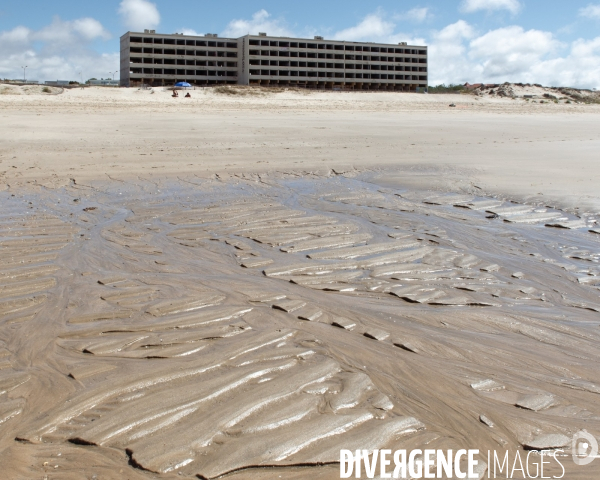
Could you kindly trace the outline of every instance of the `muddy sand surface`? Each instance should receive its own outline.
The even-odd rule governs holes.
[[[0,243],[0,448],[5,478],[220,478],[339,478],[339,449],[472,448],[510,452],[562,447],[569,455],[572,435],[582,429],[600,436],[600,296],[600,228],[595,214],[577,216],[567,212],[478,194],[477,189],[447,192],[388,185],[379,175],[350,173],[328,177],[267,174],[224,179],[100,181],[54,189],[36,188],[18,193],[0,192],[2,208]],[[575,467],[570,456],[563,461],[569,478],[595,478],[600,466]]]
[[[237,480],[339,478],[339,449],[480,449],[482,466],[488,450],[523,454],[545,448],[564,448],[565,479],[600,479],[600,461],[576,468],[570,454],[572,435],[582,429],[600,437],[600,196],[598,192],[598,105],[529,103],[505,98],[385,93],[359,94],[245,91],[243,95],[219,95],[214,91],[193,92],[192,99],[171,99],[169,92],[94,88],[42,95],[12,88],[0,95],[0,409],[0,477],[14,479],[231,478]],[[562,476],[561,468],[554,464],[545,466],[544,476]]]

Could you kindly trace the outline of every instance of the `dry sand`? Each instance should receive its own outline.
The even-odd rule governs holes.
[[[67,90],[61,95],[0,95],[0,127],[4,137],[0,149],[1,182],[16,185],[35,180],[41,183],[66,184],[70,178],[126,177],[156,174],[210,175],[215,172],[319,171],[352,166],[359,169],[383,167],[434,175],[445,180],[450,175],[483,188],[483,192],[509,194],[521,200],[555,202],[564,207],[599,210],[597,181],[600,138],[598,127],[600,105],[535,104],[504,98],[481,98],[469,95],[422,95],[394,93],[319,93],[289,92],[252,95],[221,95],[208,91],[192,91],[192,99],[170,97],[170,92],[161,90],[113,89],[92,88]]]
[[[239,96],[193,90],[191,99],[173,99],[164,91],[89,89],[54,95],[1,95],[0,288],[0,458],[6,478],[215,478],[228,472],[232,478],[339,479],[339,449],[479,448],[481,452],[561,447],[569,454],[571,435],[584,428],[600,437],[600,328],[600,200],[598,188],[599,107],[592,105],[527,104],[519,100],[430,95],[267,92]],[[600,463],[576,468],[569,456],[563,459],[569,479],[598,478]]]

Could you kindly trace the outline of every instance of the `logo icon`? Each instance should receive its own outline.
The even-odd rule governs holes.
[[[595,437],[584,430],[583,430],[574,435],[572,442],[572,455],[574,463],[581,466],[587,465],[593,462],[598,456],[598,443]]]

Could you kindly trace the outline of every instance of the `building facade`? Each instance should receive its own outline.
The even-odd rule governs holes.
[[[221,38],[213,34],[202,36],[190,36],[179,34],[158,34],[151,30],[141,33],[128,32],[121,37],[120,86],[169,86],[182,80],[198,86],[233,84],[272,86],[290,86],[326,89],[415,91],[427,88],[428,74],[427,46],[410,46],[404,43],[396,45],[362,42],[330,41],[318,36],[311,40],[280,37],[270,37],[265,34],[249,35],[236,39]]]

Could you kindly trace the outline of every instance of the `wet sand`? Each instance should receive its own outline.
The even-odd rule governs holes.
[[[573,168],[559,177],[549,167],[568,146],[581,144],[572,159],[598,173],[589,149],[599,139],[591,131],[594,109],[557,115],[543,112],[458,112],[374,112],[313,112],[248,111],[243,100],[237,111],[143,113],[112,110],[66,112],[70,104],[51,107],[42,100],[39,107],[23,103],[3,109],[2,122],[11,132],[2,146],[3,180],[0,245],[0,451],[8,478],[219,478],[339,478],[339,449],[469,449],[511,451],[562,447],[569,454],[572,435],[583,428],[599,437],[600,235],[597,194],[589,184],[594,176]],[[528,165],[515,174],[514,140],[494,149],[492,140],[467,143],[468,129],[484,128],[494,140],[519,128]],[[439,150],[416,121],[440,121],[455,114],[446,136],[434,131]],[[577,467],[566,457],[567,478],[595,478],[600,466]],[[172,126],[172,115],[194,124],[199,137]],[[407,130],[425,143],[410,153]],[[553,141],[543,140],[541,124],[554,128]],[[165,143],[159,159],[147,159],[159,143]],[[449,139],[466,142],[455,153]],[[107,134],[108,125],[124,135]]]

